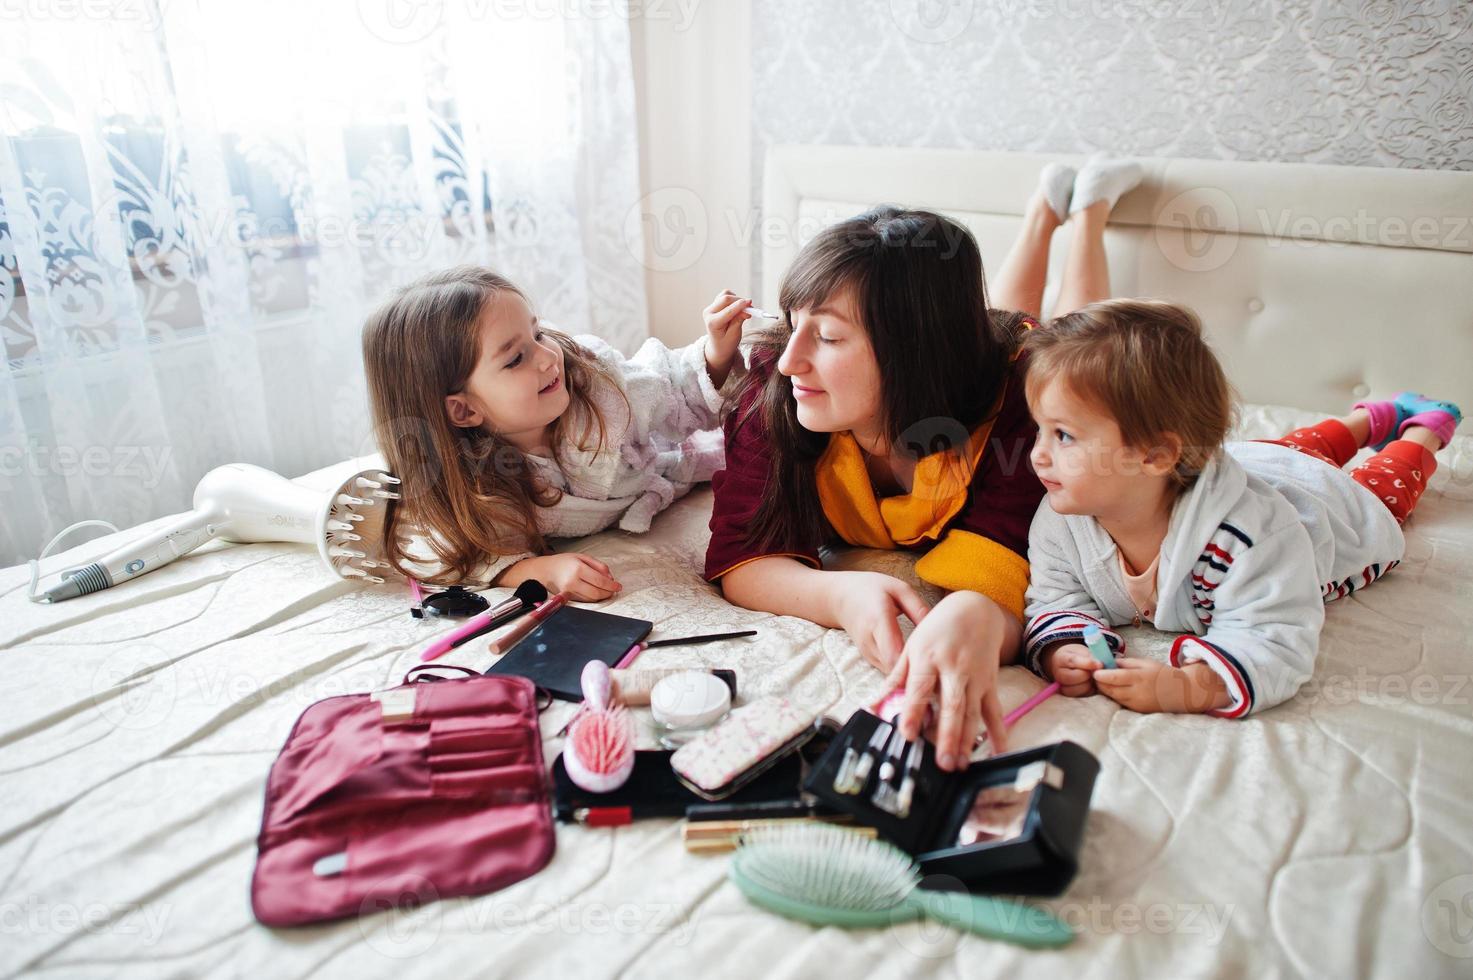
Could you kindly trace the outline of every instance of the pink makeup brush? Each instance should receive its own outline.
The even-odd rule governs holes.
[[[633,725],[627,709],[611,702],[611,680],[608,665],[595,659],[586,665],[580,678],[584,702],[570,729],[563,755],[564,764],[569,778],[580,787],[593,793],[607,793],[619,788],[629,779],[635,761]]]

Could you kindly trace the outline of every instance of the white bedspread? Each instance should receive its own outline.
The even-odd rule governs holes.
[[[1407,561],[1379,584],[1331,607],[1315,683],[1291,702],[1246,722],[1132,714],[1102,698],[1048,701],[1014,730],[1017,747],[1071,738],[1102,759],[1079,877],[1063,897],[1044,903],[1079,927],[1079,941],[1062,952],[1031,952],[917,923],[867,933],[808,928],[753,909],[725,878],[726,858],[685,854],[673,819],[616,829],[558,828],[557,855],[545,871],[500,893],[311,928],[273,932],[254,923],[247,896],[266,774],[295,717],[315,699],[393,684],[436,625],[410,619],[402,586],[357,589],[328,575],[304,546],[217,544],[129,585],[47,608],[26,602],[26,569],[0,570],[0,640],[5,666],[0,717],[0,973],[48,976],[686,976],[695,972],[752,976],[1209,975],[1469,975],[1473,943],[1473,439],[1459,437],[1411,523]],[[652,619],[663,634],[755,626],[759,640],[648,652],[642,663],[736,666],[745,696],[784,692],[841,718],[880,693],[880,679],[841,632],[731,607],[700,579],[710,492],[704,488],[677,504],[642,538],[607,532],[580,545],[615,566],[626,591],[604,609]],[[1248,412],[1247,435],[1270,435],[1307,418],[1278,409]],[[910,574],[902,555],[850,552],[839,562]],[[1003,703],[1018,704],[1041,684],[1020,669],[1004,671]],[[123,539],[117,536],[80,546],[47,568],[82,563]],[[1168,638],[1141,632],[1131,644],[1162,654]],[[543,717],[544,733],[557,731],[570,708],[560,704]]]

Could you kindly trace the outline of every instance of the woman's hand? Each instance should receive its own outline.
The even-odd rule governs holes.
[[[905,685],[906,697],[898,721],[902,736],[910,741],[920,736],[927,709],[937,702],[936,759],[941,770],[959,770],[967,767],[978,735],[984,725],[994,752],[1006,751],[1006,734],[996,689],[998,669],[1004,652],[1018,644],[1022,629],[1016,618],[987,597],[967,590],[948,594],[917,627],[906,644],[902,656],[886,682],[889,689]]]
[[[590,556],[577,553],[564,553],[523,559],[508,567],[496,581],[496,585],[514,587],[529,579],[536,579],[546,586],[550,594],[566,593],[569,599],[580,601],[602,601],[622,590],[622,585],[614,579],[608,565]]]
[[[752,305],[750,299],[741,298],[725,289],[703,312],[707,333],[705,356],[708,372],[715,386],[719,389],[724,384],[737,356],[742,334],[742,323],[751,317],[745,310]]]
[[[897,663],[904,645],[897,617],[903,614],[918,626],[928,614],[930,608],[908,584],[884,573],[829,571],[827,585],[832,596],[834,618],[856,644],[865,660],[882,671],[890,671]]]
[[[1098,693],[1094,677],[1094,671],[1103,668],[1103,664],[1096,660],[1084,643],[1064,642],[1047,648],[1040,659],[1040,666],[1044,674],[1060,684],[1060,694],[1071,697],[1084,697]]]

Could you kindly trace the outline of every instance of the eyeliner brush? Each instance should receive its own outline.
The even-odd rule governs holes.
[[[667,646],[686,645],[694,645],[724,640],[759,635],[757,630],[744,630],[740,631],[653,640],[644,642],[645,649]]]

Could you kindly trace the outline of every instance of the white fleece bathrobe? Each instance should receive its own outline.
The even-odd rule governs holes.
[[[1402,531],[1386,506],[1342,469],[1287,447],[1255,442],[1229,444],[1174,505],[1157,572],[1158,601],[1154,624],[1160,630],[1181,633],[1169,654],[1173,666],[1203,660],[1223,679],[1234,702],[1215,714],[1236,718],[1290,699],[1313,672],[1326,603],[1371,583],[1402,559],[1405,543]],[[1060,640],[1079,639],[1086,624],[1098,623],[1113,649],[1123,651],[1123,640],[1108,626],[1132,624],[1138,615],[1122,581],[1115,543],[1093,517],[1058,515],[1044,499],[1030,528],[1025,663],[1036,672],[1043,649]]]
[[[707,373],[704,339],[673,351],[652,337],[629,359],[597,337],[581,334],[573,339],[590,350],[617,383],[619,391],[597,384],[590,397],[604,417],[608,432],[602,451],[565,447],[560,461],[528,455],[537,479],[564,492],[557,504],[535,510],[540,531],[547,537],[581,537],[617,524],[621,530],[637,533],[647,532],[654,516],[724,466],[724,449],[719,416],[725,397],[747,372],[740,355],[719,391]],[[529,551],[488,559],[466,582],[470,585],[490,583],[509,565],[533,555]],[[408,567],[430,577],[437,576],[426,542],[411,540],[407,550],[418,560]],[[575,419],[564,431],[582,432],[582,422]]]

